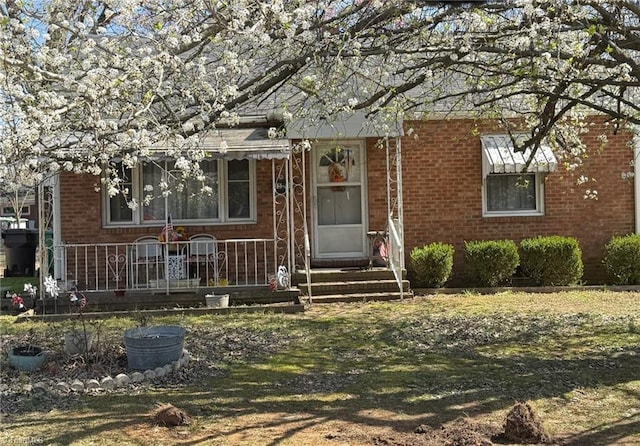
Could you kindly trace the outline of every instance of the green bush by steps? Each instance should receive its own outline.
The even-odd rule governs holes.
[[[414,275],[416,286],[434,288],[441,287],[449,278],[452,273],[454,249],[452,245],[441,243],[432,243],[421,247],[417,247],[412,250],[410,256],[410,262]]]

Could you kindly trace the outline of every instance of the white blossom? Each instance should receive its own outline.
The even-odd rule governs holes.
[[[164,144],[163,152],[179,161],[179,171],[195,172],[202,155],[197,149],[205,132],[220,122],[231,126],[239,124],[241,115],[269,109],[280,111],[286,124],[296,120],[315,123],[350,114],[357,107],[382,129],[390,127],[407,112],[422,117],[438,111],[496,117],[505,121],[518,115],[531,135],[541,132],[567,168],[581,169],[586,152],[582,139],[589,129],[582,125],[593,112],[605,114],[614,122],[640,123],[640,49],[634,40],[621,40],[640,18],[634,2],[598,0],[596,8],[582,2],[558,0],[517,0],[506,2],[417,2],[408,0],[356,2],[325,0],[317,2],[266,0],[144,2],[129,0],[84,2],[48,0],[33,2],[11,2],[12,8],[0,8],[0,187],[31,182],[60,170],[104,176],[103,168],[116,158],[130,169]],[[110,196],[124,185],[116,181],[102,182]],[[158,189],[165,193],[176,185],[168,184]],[[606,151],[607,137],[598,139]],[[220,144],[219,151],[225,153],[229,146]]]

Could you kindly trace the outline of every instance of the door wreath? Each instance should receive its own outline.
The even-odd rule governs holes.
[[[345,175],[344,168],[339,162],[334,162],[328,166],[328,172],[329,178],[331,182],[344,182],[346,179]]]
[[[323,153],[320,159],[320,166],[326,166],[329,181],[333,183],[341,183],[349,181],[351,170],[356,164],[352,149],[337,146]]]

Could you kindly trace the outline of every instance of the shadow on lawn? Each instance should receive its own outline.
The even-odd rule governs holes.
[[[615,421],[617,422],[601,424],[593,428],[581,433],[567,437],[562,442],[563,445],[568,446],[598,445],[608,445],[621,440],[626,437],[640,432],[640,415],[633,416]]]
[[[570,352],[545,350],[536,356],[540,336],[556,336],[555,349],[579,344],[583,333],[575,330],[569,335],[554,324],[539,323],[527,329],[526,324],[514,335],[494,338],[486,336],[476,342],[461,335],[459,343],[449,341],[456,336],[437,336],[431,345],[428,336],[398,336],[398,327],[381,321],[371,321],[370,325],[339,320],[332,322],[303,321],[308,338],[278,354],[230,366],[230,375],[181,388],[132,396],[114,394],[100,396],[100,407],[119,409],[105,413],[105,423],[87,431],[80,424],[71,426],[46,442],[63,444],[123,426],[126,421],[117,422],[119,414],[145,413],[159,400],[167,401],[185,410],[207,427],[201,438],[183,439],[174,444],[204,444],[215,439],[222,440],[227,436],[259,430],[270,434],[269,441],[261,444],[275,445],[307,429],[329,428],[332,421],[347,421],[364,427],[391,427],[400,432],[412,432],[419,425],[426,424],[435,427],[463,416],[475,416],[506,410],[516,402],[534,399],[557,398],[561,404],[568,404],[567,395],[575,390],[614,386],[636,380],[640,362],[639,348],[627,346],[608,351],[582,348]],[[561,445],[607,445],[639,431],[640,421],[636,416],[593,427],[588,431],[563,439]],[[495,354],[515,342],[531,347],[511,354]],[[256,420],[234,427],[229,424],[246,414]],[[421,340],[430,345],[419,349],[416,344],[406,343],[407,339]],[[627,389],[629,398],[640,399],[640,393]],[[470,321],[467,325],[471,337],[477,328]],[[484,331],[500,333],[501,326]],[[599,329],[590,327],[590,333],[597,333]]]

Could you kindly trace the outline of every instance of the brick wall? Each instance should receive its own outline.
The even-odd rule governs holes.
[[[482,217],[482,198],[481,141],[469,130],[477,124],[480,133],[501,131],[487,124],[468,120],[406,121],[405,128],[413,128],[414,134],[402,140],[405,238],[405,251],[408,255],[413,248],[437,241],[453,244],[456,251],[454,258],[454,281],[464,282],[464,241],[511,239],[518,242],[524,238],[541,235],[559,235],[576,237],[580,243],[585,264],[585,279],[592,283],[601,282],[605,277],[601,263],[604,245],[613,235],[622,235],[634,232],[634,203],[633,182],[622,178],[621,174],[629,170],[633,152],[627,144],[631,136],[624,132],[614,135],[609,132],[609,142],[601,151],[597,137],[605,129],[603,122],[596,122],[585,139],[590,149],[585,165],[579,171],[571,173],[562,167],[548,176],[545,186],[545,215],[532,217]],[[585,200],[583,196],[586,186],[576,186],[576,178],[581,175],[597,178],[595,186],[599,194],[599,200]],[[381,175],[375,167],[375,177]],[[370,157],[370,173],[373,164]],[[379,210],[371,210],[376,215]]]
[[[163,223],[158,223],[152,226],[147,225],[134,227],[120,228],[103,227],[101,193],[96,191],[99,182],[96,177],[89,175],[79,175],[64,173],[60,182],[62,240],[68,243],[105,243],[118,242],[123,243],[132,242],[140,236],[158,235],[162,229]],[[189,235],[201,233],[209,233],[220,239],[239,238],[273,238],[273,217],[271,175],[271,161],[258,161],[256,167],[257,207],[257,216],[259,224],[235,224],[210,226],[196,225],[185,225]]]
[[[622,178],[621,174],[629,170],[633,154],[628,144],[629,134],[609,135],[609,142],[601,152],[597,138],[604,126],[598,121],[587,137],[591,152],[582,169],[571,174],[561,167],[547,177],[545,189],[545,215],[533,217],[482,217],[482,178],[480,137],[470,130],[475,127],[482,133],[501,131],[489,124],[470,120],[433,120],[405,122],[405,130],[412,128],[413,134],[404,137],[402,143],[405,232],[405,251],[408,255],[413,248],[435,241],[450,243],[456,248],[453,283],[464,281],[464,241],[510,239],[518,242],[523,238],[540,235],[563,235],[576,237],[581,243],[585,265],[585,279],[592,283],[604,281],[604,272],[601,264],[604,244],[614,235],[623,235],[634,231],[634,209],[633,182]],[[95,190],[98,183],[96,177],[64,174],[61,182],[62,240],[71,243],[131,242],[142,235],[158,235],[162,225],[125,228],[106,228],[102,226],[101,195]],[[270,238],[273,234],[271,171],[271,161],[258,161],[257,166],[258,224],[202,226],[187,226],[188,234],[211,233],[220,239],[237,238]],[[367,144],[367,192],[369,203],[369,230],[385,229],[387,215],[385,150],[377,145],[377,139],[368,139]],[[585,200],[583,196],[585,187],[576,185],[576,177],[583,174],[597,179],[598,201]],[[308,193],[311,182],[307,179]]]

